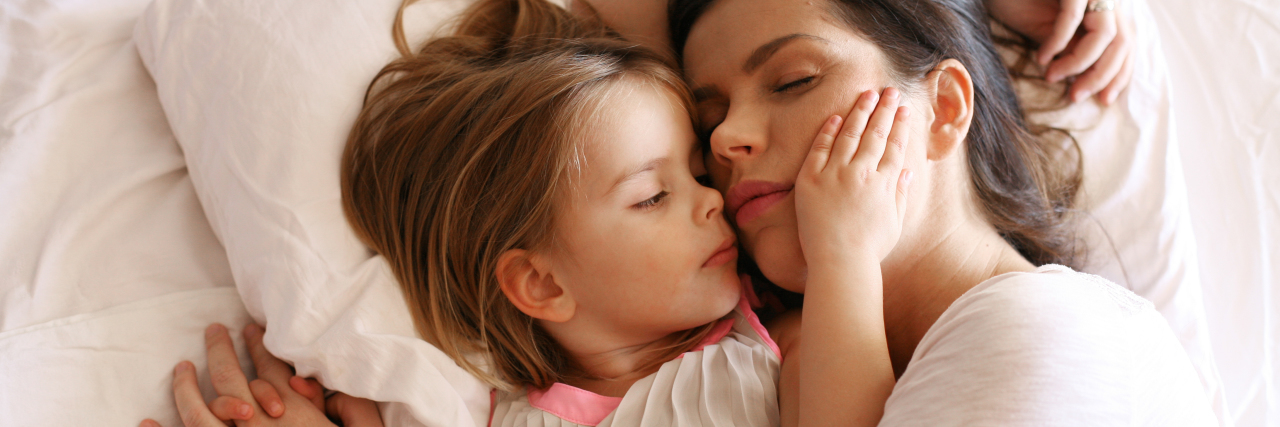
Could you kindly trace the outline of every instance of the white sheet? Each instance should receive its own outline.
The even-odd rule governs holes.
[[[1198,242],[1205,302],[1213,345],[1231,412],[1238,426],[1280,426],[1280,385],[1276,371],[1280,364],[1280,270],[1280,4],[1272,0],[1164,0],[1151,3],[1160,28],[1172,75],[1180,143],[1183,154],[1194,231]]]
[[[170,367],[183,357],[202,362],[201,330],[209,322],[222,321],[235,329],[249,318],[230,289],[230,269],[197,204],[178,151],[128,37],[145,0],[12,0],[0,3],[0,425],[132,425],[145,415],[178,426],[167,391]],[[1280,387],[1276,383],[1277,341],[1276,286],[1280,277],[1280,157],[1275,119],[1280,90],[1280,7],[1269,1],[1228,0],[1211,2],[1169,0],[1153,3],[1172,73],[1189,197],[1214,347],[1232,414],[1240,426],[1280,425]]]
[[[170,426],[180,425],[168,391],[171,366],[183,358],[203,363],[202,329],[216,320],[234,328],[250,320],[235,292],[223,248],[214,237],[195,196],[182,155],[161,112],[153,83],[145,72],[130,39],[135,21],[148,0],[18,0],[0,2],[0,426],[134,425],[144,417],[155,417]]]

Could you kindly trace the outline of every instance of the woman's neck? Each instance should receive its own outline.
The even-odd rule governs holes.
[[[1036,269],[983,220],[973,215],[950,221],[935,222],[936,226],[916,234],[898,260],[888,259],[883,266],[885,288],[884,297],[885,327],[896,377],[901,376],[921,339],[947,308],[966,292],[986,280],[1001,274],[1020,271],[1031,271]]]

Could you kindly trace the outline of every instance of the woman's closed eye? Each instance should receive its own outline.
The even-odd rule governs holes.
[[[815,80],[815,76],[806,76],[778,85],[773,88],[773,93],[785,93],[797,90],[811,83]]]
[[[657,206],[659,204],[670,194],[666,191],[661,191],[652,197],[634,205],[633,207],[639,209],[650,209]]]

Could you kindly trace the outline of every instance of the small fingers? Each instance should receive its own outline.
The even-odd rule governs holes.
[[[157,421],[150,419],[144,419],[139,425],[139,427],[163,427]]]
[[[324,394],[324,390],[317,380],[311,379],[306,379],[298,376],[290,377],[289,384],[292,389],[313,403],[318,410],[325,410]]]
[[[264,331],[261,327],[255,324],[245,326],[243,333],[245,341],[259,377],[268,381],[273,385],[283,388],[294,373],[292,367],[274,356],[266,349],[263,343]]]
[[[1084,14],[1085,0],[1062,0],[1060,11],[1055,21],[1052,35],[1041,43],[1041,47],[1037,53],[1037,63],[1042,66],[1049,64],[1053,58],[1064,50],[1076,33]]]
[[[1050,82],[1057,82],[1069,76],[1080,74],[1094,64],[1112,42],[1117,32],[1115,14],[1111,11],[1104,12],[1091,12],[1084,15],[1083,26],[1086,32],[1079,42],[1068,52],[1050,64],[1046,73],[1046,79]]]
[[[869,119],[875,110],[877,104],[880,100],[880,95],[873,91],[865,91],[859,96],[849,114],[845,117],[843,125],[834,142],[831,154],[831,161],[839,165],[843,165],[850,162],[858,149],[868,124]]]
[[[247,401],[253,398],[249,390],[247,378],[242,370],[231,339],[225,326],[216,323],[209,326],[206,330],[206,347],[208,363],[208,367],[213,385],[219,395],[235,397]]]
[[[175,366],[173,388],[176,406],[185,427],[220,427],[224,425],[222,421],[218,420],[209,410],[199,389],[194,367],[190,361],[184,361]]]
[[[882,97],[866,126],[866,130],[863,134],[856,153],[851,161],[864,169],[875,170],[878,166],[885,153],[885,147],[890,134],[894,128],[895,120],[899,103],[900,93],[896,88],[891,87],[884,89]]]
[[[211,402],[208,407],[213,416],[222,421],[243,420],[248,420],[252,418],[254,410],[252,406],[242,400],[229,396],[220,396]]]
[[[259,407],[263,408],[266,413],[273,418],[278,418],[284,415],[285,409],[283,402],[279,394],[273,385],[269,382],[260,378],[254,380],[249,383],[249,387]]]
[[[830,157],[832,146],[842,120],[839,115],[834,115],[825,121],[815,138],[805,162],[803,169],[814,173],[818,173],[825,169]],[[308,395],[295,387],[295,390],[307,397]],[[294,380],[290,379],[290,384],[293,385]]]
[[[911,112],[908,106],[902,106],[897,109],[892,128],[888,137],[888,142],[883,156],[878,166],[877,170],[884,172],[896,171],[902,168],[906,155],[905,151],[909,140],[910,130],[908,124]]]
[[[335,416],[341,420],[346,427],[381,427],[383,424],[375,402],[365,399],[353,397],[342,393],[337,393],[326,401],[326,413],[331,417]]]

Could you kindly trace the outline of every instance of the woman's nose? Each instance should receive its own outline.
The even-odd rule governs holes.
[[[765,122],[764,117],[754,117],[744,110],[733,111],[731,110],[722,123],[716,127],[710,136],[710,144],[714,159],[718,164],[729,167],[760,155],[766,149]]]

